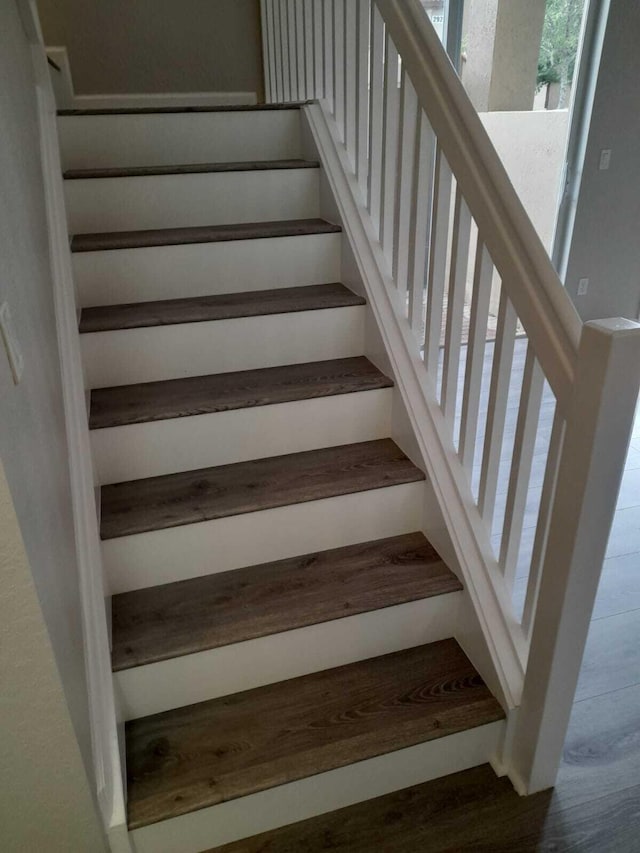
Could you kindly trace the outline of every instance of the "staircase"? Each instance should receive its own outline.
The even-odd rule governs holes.
[[[137,853],[194,853],[493,760],[503,735],[505,713],[456,640],[464,598],[463,584],[428,540],[429,530],[437,526],[425,473],[402,424],[407,419],[361,283],[352,272],[349,251],[318,159],[305,145],[300,107],[279,107],[63,113],[58,118],[84,372],[90,395],[89,424],[99,505],[102,556],[112,615],[112,668],[121,719],[125,722],[128,844]]]

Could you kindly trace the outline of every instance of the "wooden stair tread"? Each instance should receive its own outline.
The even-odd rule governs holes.
[[[169,175],[251,171],[281,170],[319,168],[319,161],[302,159],[281,159],[283,160],[222,162],[153,166],[119,167],[70,169],[63,172],[64,180],[95,179],[125,177],[140,177]]]
[[[160,661],[407,602],[461,590],[462,586],[421,532],[417,532],[326,551],[115,595],[112,599],[112,664],[115,671]]]
[[[424,475],[389,438],[242,462],[101,486],[101,539],[107,539],[216,519],[229,516],[423,480]]]
[[[82,309],[79,329],[81,333],[97,332],[230,319],[245,317],[365,305],[365,300],[348,289],[340,283],[323,284],[236,293],[231,293],[175,299],[90,307]]]
[[[226,411],[392,387],[393,382],[364,357],[348,358],[175,379],[97,389],[91,391],[90,429],[107,428],[174,418]]]
[[[202,226],[78,234],[74,235],[71,241],[71,252],[84,252],[152,247],[169,245],[188,244],[322,234],[341,232],[341,227],[320,218],[303,219]]]
[[[57,111],[57,116],[125,115],[154,114],[195,113],[224,112],[249,112],[299,109],[310,101],[299,101],[287,103],[240,105],[234,104],[211,106],[198,105],[188,106],[158,107],[125,107],[73,109],[61,109]]]
[[[526,797],[520,797],[507,777],[499,778],[488,763],[474,768],[445,776],[215,848],[202,853],[358,853],[481,853],[530,853],[545,850],[604,851],[602,840],[589,844],[581,826],[585,846],[557,846],[562,835],[539,834],[542,827],[548,828],[550,791]],[[566,817],[560,813],[559,821],[566,822]]]
[[[352,763],[502,719],[503,711],[454,639],[445,640],[139,719],[126,724],[129,828],[133,829]]]

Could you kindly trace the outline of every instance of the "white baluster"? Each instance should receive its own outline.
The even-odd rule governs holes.
[[[544,376],[533,351],[532,345],[528,345],[525,363],[514,445],[506,503],[503,531],[499,561],[509,587],[513,585],[520,546],[523,523],[527,500],[544,384]]]
[[[275,94],[275,99],[278,104],[284,101],[284,64],[282,24],[282,12],[283,0],[272,0],[273,4],[274,20],[274,39],[275,69],[276,73],[275,82],[276,89]]]
[[[369,127],[370,149],[370,159],[368,185],[368,208],[379,239],[381,235],[381,210],[382,188],[383,148],[384,84],[384,25],[377,6],[372,2],[371,7],[370,89]]]
[[[345,4],[345,24],[344,28],[345,48],[344,52],[345,72],[345,145],[354,173],[356,168],[357,78],[357,0],[349,0]]]
[[[415,91],[403,67],[401,74],[401,111],[399,123],[399,151],[395,198],[395,225],[393,267],[393,275],[398,289],[402,296],[405,313],[408,309],[405,304],[408,287],[409,255],[413,248],[415,236],[410,230],[412,207],[412,193],[416,168],[416,158],[417,150],[416,139],[418,108]]]
[[[439,146],[436,151],[434,175],[434,202],[430,237],[424,355],[427,371],[433,375],[437,375],[439,351],[441,333],[449,232],[449,221],[452,187],[452,175],[451,170]]]
[[[296,18],[296,0],[288,0],[287,7],[287,42],[288,64],[288,82],[287,101],[294,101],[298,99],[297,62]]]
[[[295,25],[296,65],[296,99],[300,101],[305,99],[306,83],[305,37],[304,29],[305,25],[304,16],[304,1],[297,0],[294,4],[295,10]]]
[[[409,258],[409,321],[412,329],[417,336],[421,333],[424,316],[424,300],[427,271],[427,258],[433,199],[433,189],[435,146],[435,137],[424,111],[420,109],[416,130],[416,140],[417,154],[415,179],[413,183],[412,214],[410,229],[413,235]]]
[[[323,57],[324,97],[327,102],[331,115],[335,117],[334,82],[333,78],[334,58],[333,31],[334,33],[334,0],[324,0],[323,7]]]
[[[370,39],[370,0],[358,0],[357,17],[357,58],[356,81],[356,175],[364,200],[367,198],[368,167],[369,97],[369,61]]]
[[[345,43],[344,39],[345,23],[345,0],[333,0],[334,13],[333,32],[333,86],[334,114],[340,137],[343,142],[345,141]]]
[[[313,80],[313,97],[320,99],[326,97],[324,82],[324,57],[323,34],[323,0],[312,0],[313,36],[314,61]]]
[[[381,216],[380,239],[383,250],[391,267],[393,256],[394,220],[395,208],[395,188],[397,168],[399,104],[398,75],[399,66],[397,49],[386,32],[385,41],[384,90],[383,111],[383,148]]]
[[[453,434],[457,400],[466,281],[472,218],[458,186],[456,187],[448,297],[445,337],[443,371],[441,391],[441,406],[448,428]]]
[[[473,290],[464,385],[459,444],[459,457],[471,481],[477,437],[480,400],[482,384],[488,321],[494,266],[488,251],[478,234],[475,260]]]
[[[491,530],[495,506],[495,500],[497,488],[512,367],[517,319],[515,311],[507,295],[506,287],[502,284],[498,315],[498,325],[493,360],[480,480],[478,506],[487,528]]]
[[[526,637],[529,640],[537,601],[549,529],[550,516],[556,489],[559,458],[563,440],[565,427],[565,422],[556,408],[548,450],[535,534],[524,606],[521,624]]]
[[[304,0],[304,35],[305,83],[303,98],[306,100],[315,98],[314,77],[314,31],[313,0]]]

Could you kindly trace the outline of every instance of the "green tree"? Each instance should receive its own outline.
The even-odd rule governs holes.
[[[547,0],[540,55],[538,65],[538,75],[537,80],[539,86],[556,82],[560,84],[559,109],[566,106],[570,84],[573,78],[578,47],[582,16],[585,0]]]

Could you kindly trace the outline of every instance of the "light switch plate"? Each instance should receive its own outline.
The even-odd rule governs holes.
[[[18,385],[22,377],[24,365],[24,360],[18,344],[12,324],[10,311],[8,302],[4,301],[0,306],[0,334],[3,340],[7,356],[12,373],[14,384]]]

